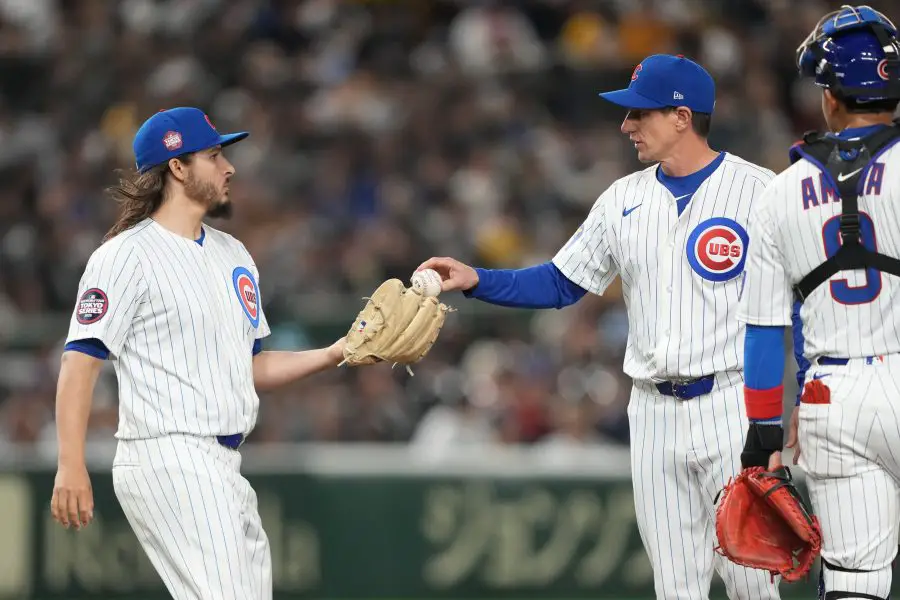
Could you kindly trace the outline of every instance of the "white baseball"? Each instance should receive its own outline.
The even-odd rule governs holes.
[[[413,290],[427,297],[438,296],[442,290],[441,279],[440,275],[434,269],[424,269],[413,274],[410,280]]]

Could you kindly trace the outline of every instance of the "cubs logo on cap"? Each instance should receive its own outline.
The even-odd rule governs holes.
[[[259,306],[259,293],[258,286],[251,272],[244,267],[236,267],[233,272],[233,287],[242,308],[254,328],[258,328],[260,319]]]
[[[693,270],[704,279],[715,282],[727,281],[736,277],[743,271],[749,241],[749,237],[744,227],[735,221],[722,217],[717,217],[702,222],[696,226],[687,239],[686,250],[687,259]]]

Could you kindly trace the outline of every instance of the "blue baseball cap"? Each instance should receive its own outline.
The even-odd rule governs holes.
[[[599,94],[603,98],[620,106],[631,109],[658,109],[668,107],[686,106],[695,112],[712,113],[715,105],[715,85],[711,76],[703,67],[681,55],[667,55],[660,54],[647,57],[634,70],[628,88]]]
[[[142,173],[153,167],[164,163],[171,159],[187,153],[197,152],[216,146],[227,146],[248,137],[248,132],[221,134],[216,130],[209,118],[202,110],[191,107],[177,107],[156,113],[144,122],[135,134],[133,146],[137,170]]]

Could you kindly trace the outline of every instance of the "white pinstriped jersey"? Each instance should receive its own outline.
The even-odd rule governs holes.
[[[602,294],[617,275],[621,276],[629,323],[629,332],[623,371],[635,380],[690,378],[743,368],[743,325],[734,319],[739,301],[748,242],[747,221],[755,201],[774,174],[770,171],[727,153],[721,165],[701,184],[680,216],[677,211],[676,198],[656,179],[656,165],[618,180],[598,198],[585,222],[552,260],[567,278],[594,294]]]
[[[841,205],[824,181],[821,170],[803,158],[776,177],[758,202],[750,223],[753,244],[748,259],[746,287],[738,317],[745,322],[758,325],[790,326],[793,302],[792,287],[839,248],[839,218]],[[804,353],[809,359],[821,356],[857,357],[900,353],[900,311],[893,310],[900,298],[900,279],[874,270],[859,269],[839,273],[813,291],[803,303],[800,314],[805,342]],[[879,157],[865,177],[859,203],[862,242],[889,256],[900,257],[900,145],[895,145]]]
[[[71,320],[67,342],[96,338],[107,346],[117,374],[119,397],[118,439],[150,438],[176,432],[205,436],[250,433],[256,422],[259,400],[253,383],[252,350],[255,340],[270,334],[260,301],[257,268],[243,244],[231,236],[204,225],[205,237],[202,245],[167,230],[149,218],[101,245],[91,256],[81,280],[77,304]]]

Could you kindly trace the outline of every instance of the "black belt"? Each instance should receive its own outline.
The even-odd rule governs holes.
[[[245,439],[245,436],[242,434],[233,434],[229,435],[224,435],[216,436],[218,443],[226,447],[236,450],[241,446]]]
[[[709,375],[703,377],[675,382],[666,381],[656,384],[657,390],[662,394],[684,400],[691,399],[711,392],[714,386],[715,379],[715,375]]]

